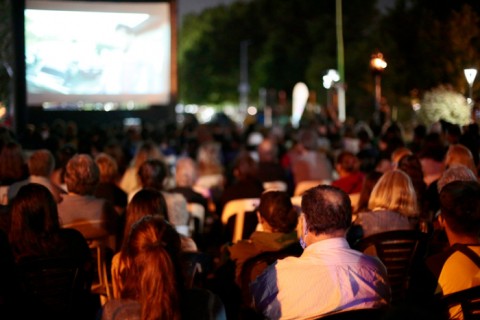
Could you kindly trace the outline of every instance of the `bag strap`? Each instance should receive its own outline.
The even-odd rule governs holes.
[[[469,258],[470,260],[476,264],[479,269],[480,267],[480,257],[476,252],[471,249],[466,245],[460,244],[455,244],[456,249],[461,252]]]

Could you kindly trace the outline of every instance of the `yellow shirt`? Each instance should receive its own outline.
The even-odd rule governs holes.
[[[448,258],[443,267],[438,280],[438,286],[437,291],[441,292],[445,295],[460,291],[480,285],[480,269],[471,259],[461,252],[457,251]],[[455,307],[450,309],[450,319],[463,319],[463,315],[461,313],[461,307]],[[469,246],[476,254],[480,256],[480,246]]]

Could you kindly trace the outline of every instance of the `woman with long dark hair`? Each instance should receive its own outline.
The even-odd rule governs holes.
[[[85,239],[80,232],[73,229],[62,229],[60,226],[56,202],[48,189],[42,185],[31,183],[20,188],[12,203],[11,212],[11,222],[9,236],[9,240],[16,261],[18,262],[25,258],[40,257],[56,257],[64,256],[73,257],[85,263],[87,269],[91,263],[91,252]]]
[[[119,291],[119,299],[109,300],[103,308],[102,320],[125,319],[157,320],[164,319],[222,319],[226,317],[221,303],[216,296],[205,290],[195,289],[187,289],[184,284],[179,258],[181,245],[180,236],[171,225],[159,216],[147,215],[134,223],[125,244],[122,248],[119,259],[120,268],[119,275],[122,286]]]

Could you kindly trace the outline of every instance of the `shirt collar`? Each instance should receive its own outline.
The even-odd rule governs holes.
[[[344,237],[334,237],[336,238],[331,238],[319,241],[309,245],[310,246],[306,247],[304,251],[305,253],[312,252],[320,250],[337,248],[341,248],[350,249],[350,247],[347,241]]]

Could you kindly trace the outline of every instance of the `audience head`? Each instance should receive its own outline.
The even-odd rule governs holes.
[[[275,143],[270,138],[266,138],[258,145],[257,150],[260,162],[265,162],[269,163],[277,161],[278,153],[277,147]]]
[[[454,164],[461,164],[467,166],[476,175],[477,171],[471,151],[466,147],[460,144],[454,144],[449,146],[445,158],[445,167],[447,168]]]
[[[60,227],[56,203],[51,193],[45,186],[39,184],[31,183],[20,188],[11,205],[11,222],[9,236],[10,243],[14,252],[17,257],[47,254],[53,243]]]
[[[123,286],[120,290],[120,297],[137,301],[141,307],[141,320],[172,319],[180,319],[180,289],[183,284],[180,281],[178,257],[180,250],[180,238],[177,232],[163,219],[151,216],[145,216],[134,224],[128,237],[125,248],[121,250],[120,263],[124,267],[120,274]]]
[[[440,134],[436,132],[430,132],[425,138],[421,149],[418,155],[420,159],[425,159],[423,158],[431,159],[437,162],[443,162],[445,155],[445,148],[443,140]]]
[[[274,232],[289,233],[295,230],[298,220],[297,210],[293,206],[288,193],[280,191],[268,191],[261,194],[260,203],[258,209],[259,216],[259,221],[265,220],[273,233]]]
[[[24,177],[25,172],[24,167],[25,162],[24,158],[21,145],[13,141],[8,141],[2,148],[0,154],[0,181],[7,183],[11,183],[22,180]]]
[[[92,157],[86,154],[78,154],[73,157],[68,161],[65,174],[65,180],[67,187],[68,191],[74,193],[81,195],[92,195],[99,182],[100,173],[98,167],[92,158]]]
[[[141,184],[143,188],[154,188],[160,190],[164,189],[164,181],[167,176],[168,172],[167,171],[167,167],[163,161],[158,159],[149,159],[140,166],[138,170],[138,176],[140,180]]]
[[[416,193],[410,178],[407,174],[400,170],[393,170],[383,174],[373,189],[371,194],[368,206],[370,210],[374,210],[378,209],[398,212],[403,215],[409,217],[417,217],[419,214]]]
[[[163,160],[163,156],[161,152],[160,153],[160,149],[154,142],[150,141],[144,141],[141,145],[136,152],[133,163],[136,168],[140,167],[144,162],[148,160],[153,159]]]
[[[447,228],[453,233],[461,235],[468,235],[477,238],[480,231],[480,184],[475,181],[454,181],[444,186],[440,193],[440,198],[441,216],[448,226]]]
[[[252,158],[248,152],[241,152],[237,157],[234,164],[234,176],[239,180],[244,180],[250,178],[256,178],[257,170],[257,164],[253,158]]]
[[[424,180],[424,176],[421,163],[419,159],[416,155],[411,154],[403,156],[399,161],[398,164],[398,169],[406,173],[410,178],[417,194],[417,202],[423,201],[423,198],[427,189],[427,186]]]
[[[368,204],[371,193],[374,187],[380,178],[383,174],[383,173],[376,171],[372,171],[367,174],[366,174],[362,187],[362,189],[359,196],[357,208],[357,212],[363,212],[368,210]]]
[[[49,150],[45,149],[41,149],[34,152],[29,158],[27,163],[28,165],[30,175],[36,176],[40,176],[50,178],[51,175],[55,167],[55,160],[53,154]]]
[[[200,175],[219,174],[223,174],[223,168],[221,158],[221,147],[219,143],[213,141],[209,141],[201,144],[198,150],[197,156],[197,160],[199,165],[199,171]]]
[[[351,152],[347,151],[343,151],[338,155],[336,163],[336,169],[340,177],[346,176],[359,170],[359,161],[357,157]]]
[[[198,176],[198,172],[197,165],[193,159],[186,157],[179,159],[176,164],[176,174],[175,172],[176,185],[179,187],[190,187],[194,186]]]
[[[441,177],[437,183],[438,192],[440,193],[444,186],[454,181],[477,181],[476,175],[467,167],[463,165],[459,164],[453,164],[445,171],[443,173]]]
[[[105,153],[99,153],[95,158],[95,162],[99,168],[100,178],[100,183],[115,183],[118,173],[118,169],[117,164],[114,158],[109,155]]]
[[[305,219],[307,231],[316,235],[333,233],[339,231],[345,231],[350,227],[352,217],[350,197],[345,192],[335,187],[327,185],[320,185],[306,191],[302,197],[301,208]]]
[[[396,149],[395,149],[392,154],[391,157],[392,168],[395,169],[397,169],[400,161],[404,156],[412,155],[412,154],[411,150],[406,147],[400,147]]]
[[[318,149],[318,135],[315,130],[309,129],[303,129],[298,132],[297,139],[298,143],[299,143],[307,150],[314,151]]]
[[[145,216],[150,215],[155,216],[159,216],[164,219],[168,220],[167,204],[163,195],[161,192],[155,189],[147,188],[139,191],[135,194],[130,202],[127,207],[126,214],[126,218],[124,232],[124,245],[133,224],[140,219]]]

